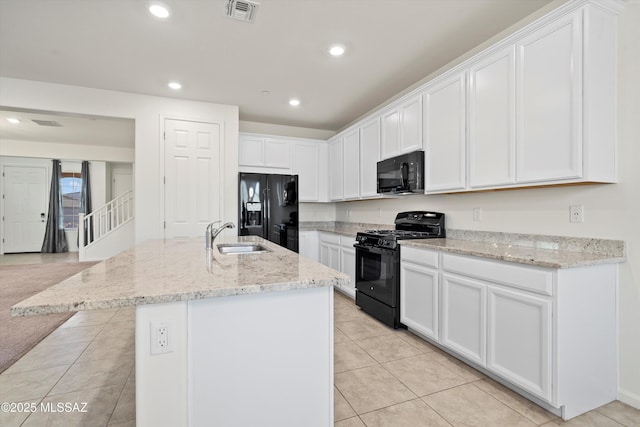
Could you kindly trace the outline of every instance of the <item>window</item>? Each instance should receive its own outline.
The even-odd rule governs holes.
[[[82,181],[80,172],[63,172],[61,180],[62,201],[63,207],[63,220],[65,229],[78,229],[78,215],[80,210]]]

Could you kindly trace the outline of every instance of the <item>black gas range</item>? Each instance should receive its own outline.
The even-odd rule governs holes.
[[[445,214],[436,212],[413,211],[398,213],[395,220],[395,230],[370,230],[357,233],[355,246],[356,250],[356,304],[364,311],[392,328],[405,327],[400,322],[400,250],[398,242],[405,239],[417,239],[440,238],[446,237],[445,228]]]

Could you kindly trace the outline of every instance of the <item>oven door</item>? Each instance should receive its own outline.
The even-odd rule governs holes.
[[[399,262],[398,251],[394,250],[366,246],[354,245],[356,249],[356,287],[357,291],[367,295],[391,307],[397,307],[399,300]]]

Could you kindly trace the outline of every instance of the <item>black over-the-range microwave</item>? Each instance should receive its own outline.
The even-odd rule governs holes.
[[[383,160],[377,163],[377,189],[378,193],[397,193],[401,194],[424,193],[424,151],[416,151],[409,153]]]

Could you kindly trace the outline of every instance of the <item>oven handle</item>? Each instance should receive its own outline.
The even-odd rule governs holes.
[[[370,246],[364,246],[359,244],[355,244],[352,246],[358,250],[375,254],[386,255],[393,255],[396,251],[392,249],[388,249]]]

